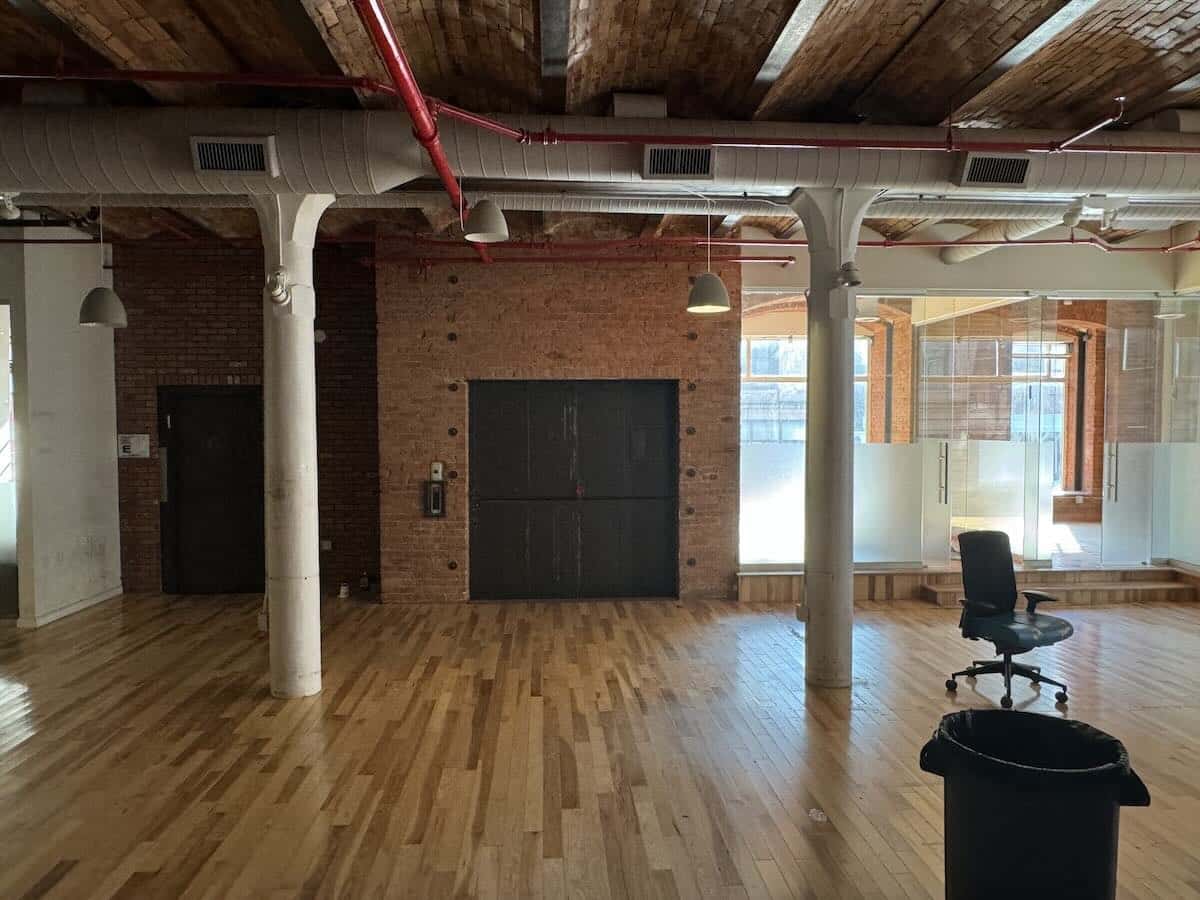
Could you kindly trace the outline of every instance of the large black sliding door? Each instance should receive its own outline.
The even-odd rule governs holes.
[[[670,381],[479,381],[470,383],[470,586],[473,599],[669,596],[677,592],[677,385]]]

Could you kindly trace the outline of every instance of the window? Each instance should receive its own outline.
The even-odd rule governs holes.
[[[1073,343],[1061,340],[1007,339],[999,337],[946,337],[924,337],[920,344],[922,363],[922,435],[974,440],[1041,441],[1054,460],[1054,484],[1060,485],[1064,460],[1067,392],[1066,377]]]
[[[1175,379],[1200,379],[1200,337],[1176,337],[1175,342],[1175,357],[1174,361]]]
[[[807,366],[807,339],[801,335],[780,337],[749,337],[742,340],[741,442],[746,443],[787,443],[804,441],[806,432]],[[866,442],[869,400],[868,386],[870,338],[856,338],[854,346],[854,440],[862,444]]]

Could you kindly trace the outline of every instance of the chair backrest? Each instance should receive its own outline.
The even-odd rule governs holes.
[[[998,531],[970,531],[961,533],[958,537],[964,587],[964,605],[968,614],[985,616],[1013,612],[1017,598],[1017,590],[1010,543],[1006,533]]]

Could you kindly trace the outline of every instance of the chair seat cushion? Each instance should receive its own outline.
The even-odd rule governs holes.
[[[998,650],[1027,650],[1036,647],[1050,645],[1066,639],[1073,634],[1073,626],[1067,621],[1057,617],[1037,613],[1031,614],[1022,610],[1000,615],[983,617],[967,616],[963,623],[964,636],[984,639],[995,644]]]

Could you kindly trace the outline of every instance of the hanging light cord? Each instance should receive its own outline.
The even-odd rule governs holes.
[[[712,200],[705,197],[707,203],[706,212],[706,264],[708,272],[711,273],[711,222]]]

